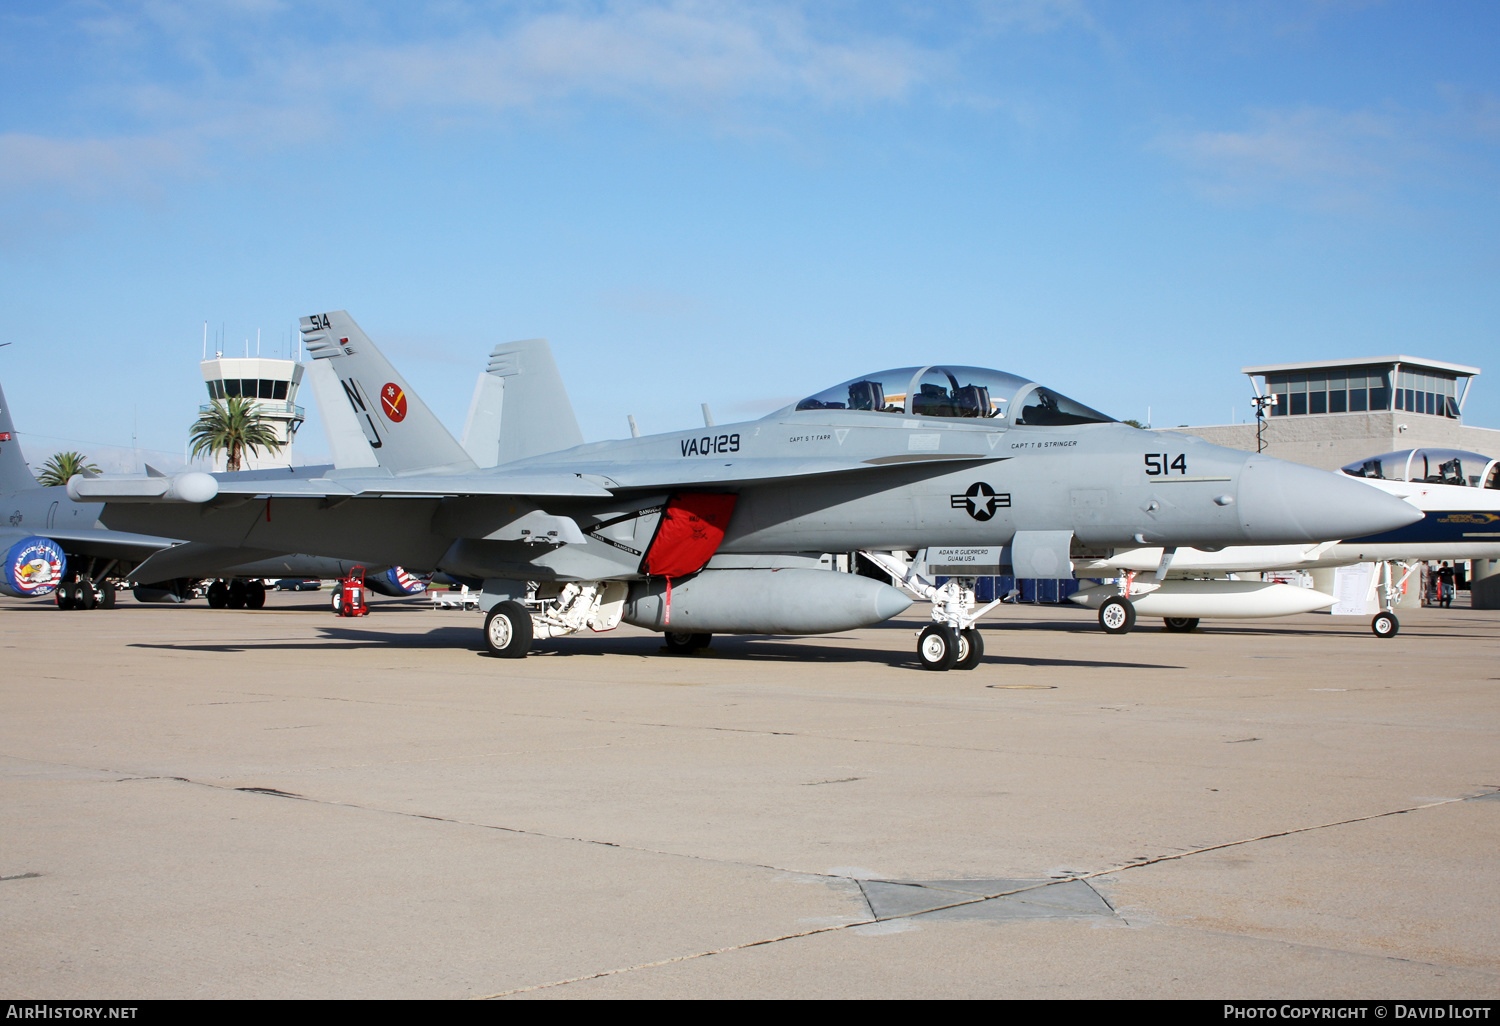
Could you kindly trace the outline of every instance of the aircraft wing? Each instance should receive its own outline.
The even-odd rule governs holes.
[[[549,498],[609,498],[615,491],[740,484],[827,475],[869,472],[899,465],[928,464],[941,469],[958,462],[988,463],[1009,457],[926,455],[898,462],[776,458],[736,460],[603,462],[452,475],[420,474],[406,476],[337,474],[317,478],[213,476],[196,470],[169,477],[77,476],[68,483],[69,494],[75,501],[134,502],[179,501],[201,503],[223,496],[250,498],[304,498],[510,496]]]
[[[69,484],[69,495],[77,501],[130,502],[180,501],[200,503],[222,496],[249,498],[306,498],[494,496],[608,498],[611,491],[574,473],[550,472],[520,472],[495,474],[384,476],[345,476],[314,478],[264,478],[247,481],[228,474],[221,478],[195,471],[162,478],[116,477],[75,477]]]
[[[154,553],[176,543],[164,538],[98,528],[66,530],[41,529],[35,532],[18,532],[16,537],[27,536],[34,533],[57,542],[68,554],[134,561],[143,560]]]

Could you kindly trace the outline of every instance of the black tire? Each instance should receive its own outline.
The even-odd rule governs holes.
[[[249,609],[260,609],[264,607],[266,600],[266,590],[263,582],[255,581],[247,584],[245,590],[245,606]]]
[[[491,655],[502,658],[522,658],[527,655],[533,639],[532,623],[530,615],[522,605],[514,601],[504,601],[492,608],[486,617],[483,632],[485,645]]]
[[[961,670],[973,670],[980,662],[984,653],[984,643],[980,631],[976,628],[969,628],[958,633],[959,647],[957,657],[952,669]]]
[[[1194,617],[1164,617],[1166,631],[1184,633],[1194,631],[1199,625],[1201,619]]]
[[[1379,638],[1391,638],[1397,635],[1400,627],[1398,619],[1394,613],[1388,612],[1381,612],[1374,617],[1371,624],[1372,632]]]
[[[1106,633],[1120,635],[1129,633],[1135,624],[1136,616],[1133,604],[1126,598],[1115,596],[1105,601],[1099,611],[1099,620],[1101,627]]]
[[[66,611],[70,611],[76,608],[77,596],[76,585],[70,581],[64,581],[56,587],[55,594],[57,608]]]
[[[954,628],[946,624],[931,624],[920,633],[917,649],[919,659],[924,669],[935,671],[947,671],[956,664],[959,653],[959,639]]]
[[[235,579],[228,584],[227,608],[239,610],[245,608],[246,602],[246,591],[245,582]]]
[[[106,581],[101,585],[100,592],[99,608],[108,609],[112,609],[116,607],[117,588],[114,582],[110,581]]]
[[[76,586],[76,593],[75,608],[83,610],[92,610],[97,607],[99,597],[90,581],[82,580]]]
[[[681,655],[687,655],[707,648],[712,638],[711,634],[701,633],[667,632],[664,636],[664,642],[670,653]]]
[[[229,596],[229,587],[221,580],[216,580],[209,585],[206,591],[206,599],[210,608],[219,609],[227,607]]]

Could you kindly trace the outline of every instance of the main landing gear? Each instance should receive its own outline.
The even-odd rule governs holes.
[[[109,580],[94,581],[85,576],[77,574],[70,574],[56,589],[54,595],[57,608],[64,611],[77,610],[107,609],[114,608],[116,604],[116,584]]]
[[[941,586],[934,585],[915,572],[915,567],[893,554],[861,550],[861,554],[894,578],[899,587],[918,598],[931,601],[933,623],[924,628],[918,639],[917,652],[919,661],[924,669],[937,671],[974,669],[982,659],[984,648],[982,636],[976,625],[983,615],[999,604],[999,599],[975,610],[974,578],[951,578]]]
[[[628,587],[624,581],[597,582],[542,583],[528,582],[519,597],[498,601],[486,614],[483,635],[485,646],[490,655],[502,658],[525,658],[534,641],[569,635],[587,628],[596,632],[609,631],[619,626]],[[706,646],[711,635],[701,634],[667,634],[667,645],[674,651],[694,651]],[[508,582],[487,582],[486,594],[494,595],[488,585],[498,584],[514,590],[516,584]]]
[[[1135,607],[1126,596],[1116,596],[1108,599],[1101,605],[1098,616],[1100,625],[1105,632],[1111,634],[1127,634],[1133,629],[1136,619]]]
[[[679,633],[669,632],[664,634],[664,639],[666,647],[671,654],[682,655],[689,655],[707,648],[711,641],[713,635],[706,633]]]
[[[248,581],[238,579],[227,581],[220,579],[212,582],[207,588],[205,596],[210,607],[217,609],[259,609],[264,607],[266,590],[263,582],[258,580]]]

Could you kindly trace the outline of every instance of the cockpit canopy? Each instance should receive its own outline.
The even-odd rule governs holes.
[[[1065,426],[1089,423],[1110,423],[1114,419],[1025,379],[998,370],[952,365],[933,365],[881,371],[842,383],[797,403],[797,411],[846,410],[892,413],[909,416],[978,419],[994,419],[1010,423],[1044,426]]]
[[[1398,451],[1350,463],[1342,468],[1344,474],[1373,479],[1500,489],[1500,463],[1482,454],[1456,450],[1426,448]]]

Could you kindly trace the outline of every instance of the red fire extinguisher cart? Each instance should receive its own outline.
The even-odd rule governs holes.
[[[335,611],[338,615],[349,617],[368,615],[369,609],[366,590],[364,586],[365,568],[357,565],[351,571],[349,576],[338,581],[335,597]]]

